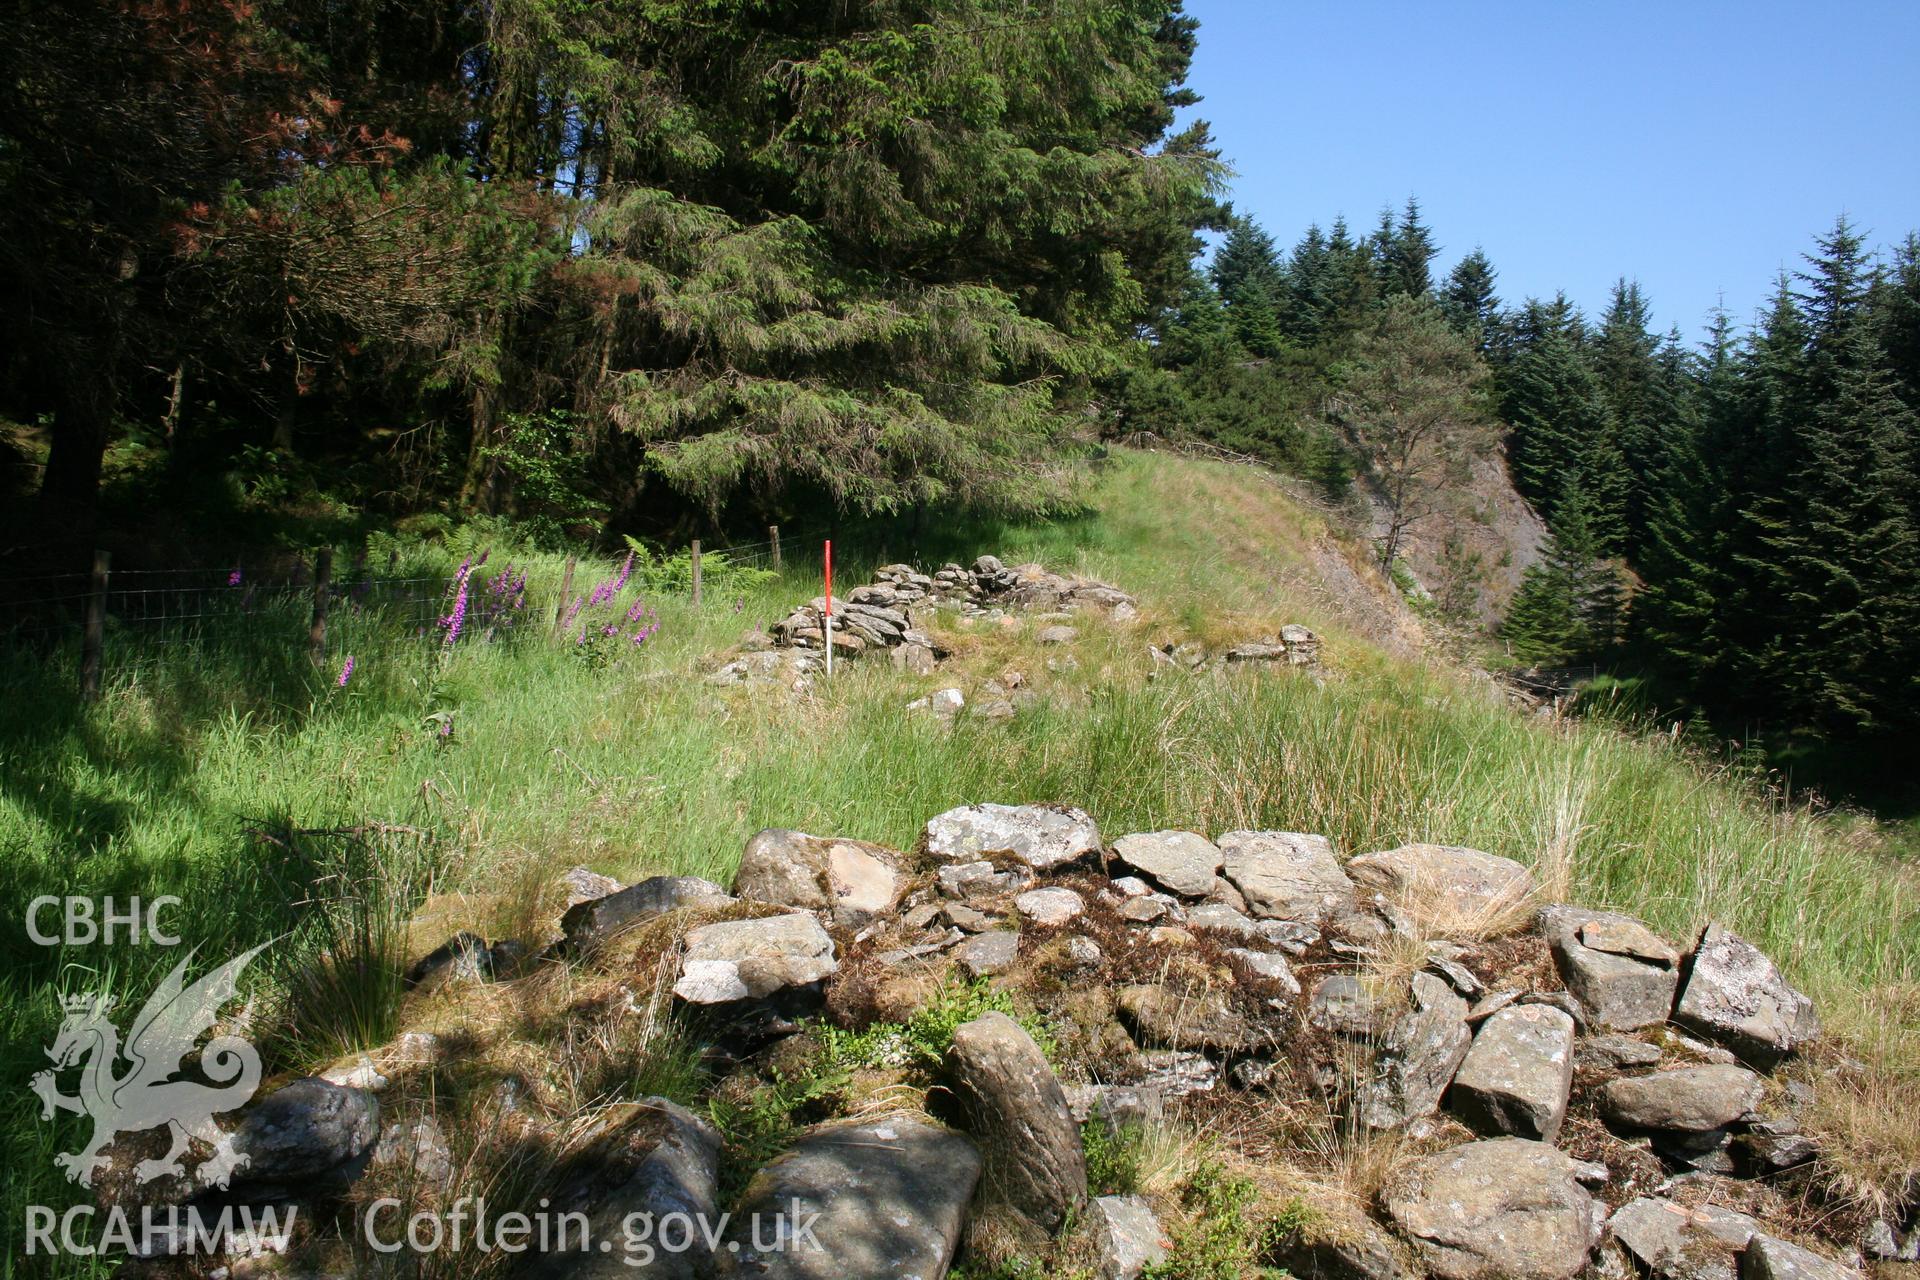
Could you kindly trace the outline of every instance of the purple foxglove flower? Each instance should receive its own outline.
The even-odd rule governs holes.
[[[241,584],[243,575],[241,569],[235,568],[229,574],[227,580],[227,584],[230,588]]]
[[[353,655],[348,655],[343,664],[336,682],[336,688],[346,688],[355,670],[356,663]]]
[[[466,582],[463,578],[459,584],[452,611],[441,623],[447,629],[442,643],[451,647],[458,639],[464,626],[468,603],[468,591]]]

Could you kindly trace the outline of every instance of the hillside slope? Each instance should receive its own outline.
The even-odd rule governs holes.
[[[770,580],[710,583],[707,608],[658,597],[659,635],[599,662],[540,628],[452,645],[362,631],[350,682],[310,668],[297,649],[268,662],[257,640],[158,655],[91,709],[72,705],[65,668],[18,657],[19,693],[0,709],[0,848],[13,901],[79,884],[100,895],[179,893],[202,955],[222,955],[293,932],[283,967],[293,1027],[273,1044],[277,1064],[292,1071],[393,1033],[404,1014],[398,989],[317,993],[300,983],[300,961],[344,944],[326,915],[382,926],[347,932],[398,964],[462,928],[537,941],[557,914],[554,877],[576,863],[629,880],[666,872],[730,881],[748,837],[767,826],[835,834],[908,849],[930,816],[970,802],[1064,802],[1086,808],[1105,831],[1268,829],[1323,833],[1343,857],[1420,840],[1471,846],[1531,864],[1549,895],[1632,911],[1675,939],[1717,919],[1767,950],[1822,1006],[1836,1049],[1886,1068],[1847,1075],[1829,1092],[1833,1182],[1866,1194],[1920,1165],[1920,1134],[1883,1121],[1920,1105],[1910,1068],[1920,1055],[1920,893],[1872,826],[1783,807],[1693,761],[1680,747],[1591,725],[1523,720],[1480,681],[1424,653],[1417,627],[1355,550],[1254,470],[1124,451],[1097,475],[1086,517],[1046,525],[944,529],[928,558],[997,556],[1105,578],[1139,597],[1141,618],[1125,626],[1085,621],[1068,644],[1040,644],[1040,621],[931,623],[951,656],[930,676],[861,660],[804,689],[711,686],[702,677],[750,624],[770,622],[819,589],[814,569],[795,560]],[[9,939],[4,1012],[21,1079],[52,1031],[49,994],[100,968],[97,953],[31,947]],[[1149,655],[1149,645],[1251,640],[1302,621],[1325,639],[1320,670],[1171,672]],[[975,705],[1013,670],[1033,699],[1005,720],[963,712],[951,724],[907,711],[909,701],[954,685]],[[21,1151],[55,1141],[22,1092],[4,1121]],[[133,1001],[158,978],[153,954],[117,957],[116,981]],[[527,556],[532,613],[552,608],[559,564]],[[877,561],[851,537],[838,550],[840,582],[863,582]],[[9,1196],[49,1204],[71,1190],[25,1177]],[[447,570],[463,549],[414,548],[410,567]]]

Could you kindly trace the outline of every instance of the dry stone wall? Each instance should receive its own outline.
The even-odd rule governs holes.
[[[1628,916],[1542,902],[1526,865],[1468,847],[1420,843],[1343,858],[1324,836],[1286,831],[1152,831],[1107,837],[1088,813],[1070,806],[977,803],[932,816],[911,850],[777,829],[753,837],[733,885],[662,876],[623,889],[570,872],[570,906],[550,948],[483,964],[500,944],[457,937],[419,979],[442,997],[585,963],[637,930],[672,928],[670,1000],[723,1034],[725,1071],[759,1073],[812,1017],[857,1033],[896,997],[949,975],[1010,990],[1060,1039],[1052,1059],[1020,1023],[997,1011],[959,1025],[936,1072],[950,1107],[819,1118],[746,1182],[741,1206],[797,1205],[821,1215],[819,1256],[723,1249],[685,1274],[938,1278],[953,1265],[978,1214],[1011,1214],[1037,1237],[1084,1230],[1104,1276],[1135,1278],[1170,1246],[1150,1199],[1090,1195],[1081,1128],[1185,1114],[1203,1128],[1309,1102],[1365,1131],[1397,1135],[1409,1148],[1363,1216],[1324,1231],[1298,1226],[1272,1244],[1271,1262],[1302,1274],[1378,1277],[1859,1276],[1861,1241],[1807,1239],[1757,1213],[1746,1190],[1790,1179],[1818,1154],[1797,1119],[1809,1093],[1796,1059],[1820,1033],[1813,1006],[1759,950],[1716,923],[1681,944]],[[690,1202],[713,1202],[719,1143],[697,1109],[633,1097],[597,1122],[569,1162],[565,1195],[599,1218],[661,1206],[668,1181]],[[375,1140],[387,1065],[421,1047],[395,1044],[358,1073],[300,1082],[255,1104],[242,1129],[271,1113],[275,1141],[256,1143],[250,1186],[336,1185],[406,1133]],[[542,1275],[602,1275],[601,1262],[547,1263]],[[1880,1224],[1896,1251],[1913,1223]]]

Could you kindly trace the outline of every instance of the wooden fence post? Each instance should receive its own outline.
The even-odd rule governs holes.
[[[771,567],[778,572],[782,566],[782,559],[779,527],[776,523],[768,527],[771,555]]]
[[[553,623],[553,630],[557,634],[563,624],[571,596],[577,561],[576,557],[569,555],[565,564],[559,598],[556,604]]]
[[[93,702],[100,696],[106,598],[111,558],[109,551],[95,549],[88,592],[85,607],[80,677],[82,701]]]
[[[326,647],[327,617],[333,554],[331,546],[318,549],[315,557],[312,614],[309,636],[309,648],[312,661],[317,665],[324,663]]]
[[[702,556],[700,540],[694,539],[691,545],[691,594],[693,606],[699,607],[702,599]]]

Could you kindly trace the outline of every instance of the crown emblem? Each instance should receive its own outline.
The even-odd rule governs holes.
[[[89,1012],[98,1007],[103,1013],[106,1007],[106,1001],[88,993],[62,996],[63,1011],[69,1014],[80,1014]]]

